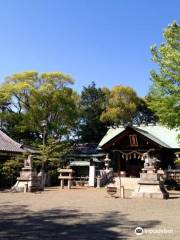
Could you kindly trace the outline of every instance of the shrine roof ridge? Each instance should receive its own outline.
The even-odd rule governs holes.
[[[179,149],[180,147],[180,145],[177,138],[178,134],[180,134],[180,131],[176,129],[170,129],[165,126],[163,126],[159,124],[141,124],[143,125],[138,125],[116,126],[109,128],[109,129],[106,134],[100,142],[99,145],[99,147],[101,147],[106,144],[114,138],[119,135],[123,132],[128,128],[130,128],[141,134],[155,142],[164,147],[167,148]]]

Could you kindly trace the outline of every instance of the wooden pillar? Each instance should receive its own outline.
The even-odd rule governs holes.
[[[119,152],[118,154],[118,174],[120,174],[121,168],[121,161],[120,163],[121,160]]]

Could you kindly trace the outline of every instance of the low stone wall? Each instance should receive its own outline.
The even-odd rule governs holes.
[[[125,189],[134,190],[138,187],[138,180],[139,182],[140,178],[133,178],[125,177],[121,177],[121,186],[124,186]],[[115,181],[115,185],[118,189],[120,185],[119,182],[119,177],[115,177],[114,179]]]

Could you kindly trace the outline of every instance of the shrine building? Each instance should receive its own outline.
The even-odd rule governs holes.
[[[149,151],[153,152],[154,156],[159,160],[160,168],[164,169],[168,169],[175,168],[174,161],[176,157],[176,152],[180,151],[180,146],[177,137],[180,132],[174,129],[169,129],[164,126],[158,125],[149,125],[133,126],[129,125],[126,127],[122,126],[113,128],[110,128],[99,144],[99,148],[105,152],[109,153],[111,160],[111,166],[113,169],[114,174],[119,174],[125,177],[139,177],[142,168],[144,163],[142,157],[144,153]]]
[[[11,158],[11,157],[16,155],[18,154],[22,154],[24,151],[22,144],[17,143],[17,142],[12,139],[6,134],[0,130],[0,159],[1,163],[6,160]]]

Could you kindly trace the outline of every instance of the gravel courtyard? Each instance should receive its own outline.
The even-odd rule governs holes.
[[[169,200],[151,200],[123,199],[111,197],[106,193],[106,189],[89,189],[83,188],[81,189],[61,190],[57,187],[53,188],[47,188],[43,193],[20,193],[0,192],[0,239],[11,239],[16,240],[20,239],[27,240],[49,240],[53,239],[68,240],[105,240],[128,239],[176,239],[180,239],[180,197],[174,193]],[[133,232],[138,225],[144,229],[144,235],[137,235]]]

